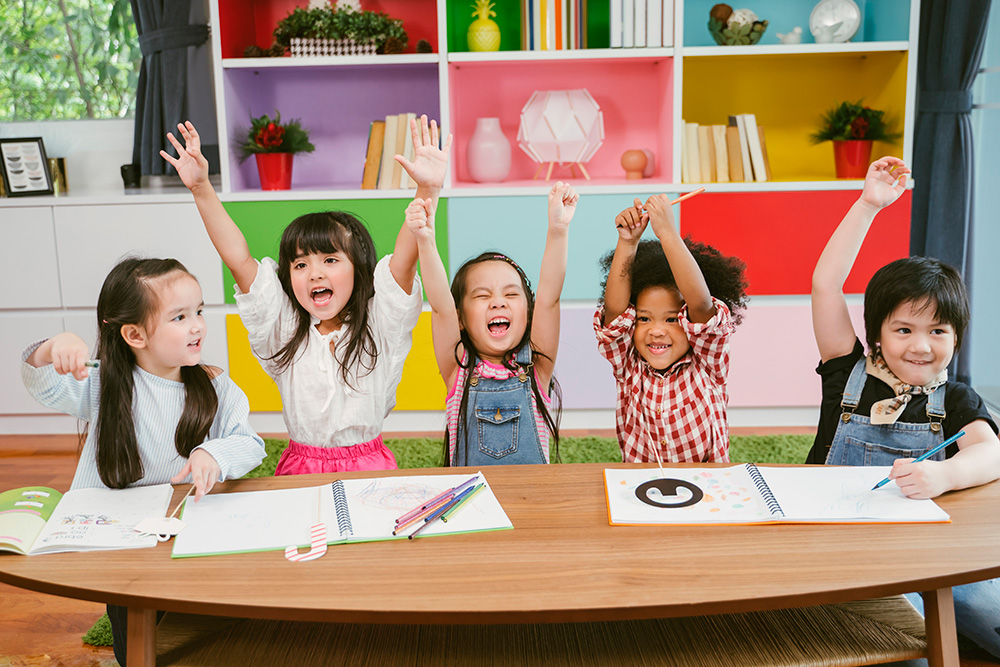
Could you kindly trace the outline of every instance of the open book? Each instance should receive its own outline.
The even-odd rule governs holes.
[[[342,480],[320,486],[286,489],[206,495],[197,503],[185,503],[182,518],[187,527],[175,538],[173,558],[286,549],[288,545],[309,546],[311,526],[320,522],[326,524],[328,544],[399,539],[406,539],[409,530],[395,537],[392,533],[397,518],[446,490],[461,484],[470,478],[469,474],[454,475],[406,476]],[[484,483],[482,490],[446,522],[438,520],[431,523],[419,535],[427,536],[514,528],[481,472],[478,481]]]
[[[168,484],[117,490],[97,488],[71,490],[64,494],[47,487],[25,487],[0,493],[0,550],[29,555],[48,553],[152,547],[158,543],[155,536],[140,537],[132,528],[144,518],[165,516],[173,488]]]
[[[615,525],[626,524],[707,524],[784,522],[796,523],[911,522],[949,522],[949,516],[933,500],[916,500],[905,497],[893,482],[873,492],[872,487],[888,475],[891,467],[845,467],[823,466],[797,467],[758,467],[754,463],[729,467],[703,468],[667,468],[665,478],[656,468],[605,469],[605,475],[610,524]]]

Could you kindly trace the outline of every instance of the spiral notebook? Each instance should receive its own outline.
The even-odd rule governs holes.
[[[841,467],[827,466],[779,467],[757,466],[752,463],[727,467],[701,468],[666,468],[663,476],[656,468],[605,469],[609,521],[613,525],[659,524],[845,523],[950,522],[950,516],[931,500],[916,500],[905,497],[893,482],[873,492],[872,487],[887,476],[890,467]]]
[[[175,539],[172,557],[177,558],[286,549],[290,545],[309,547],[311,527],[321,521],[327,526],[327,544],[403,539],[408,535],[394,536],[395,519],[439,494],[468,480],[471,474],[453,475],[422,475],[340,480],[319,486],[261,491],[208,494],[198,502],[186,502],[180,519],[187,524]],[[429,536],[514,528],[481,471],[477,480],[485,485],[470,502],[446,522],[436,521],[428,525],[420,536]]]

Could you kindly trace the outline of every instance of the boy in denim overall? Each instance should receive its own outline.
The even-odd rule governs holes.
[[[889,476],[909,498],[933,498],[945,492],[980,485],[1000,478],[1000,446],[996,426],[981,398],[968,385],[947,381],[947,368],[963,338],[969,319],[968,296],[960,275],[952,268],[934,259],[914,257],[894,261],[876,272],[866,288],[864,314],[868,355],[855,335],[843,293],[844,284],[876,214],[901,196],[909,169],[900,159],[885,157],[870,165],[862,194],[835,231],[818,262],[813,276],[812,307],[814,330],[822,361],[817,370],[823,381],[823,399],[816,440],[807,462],[840,465],[893,466]],[[957,629],[995,656],[1000,657],[1000,580],[994,579],[953,588]],[[950,436],[964,430],[966,434],[948,449],[921,463],[912,461]],[[906,596],[923,613],[923,603],[918,593]]]

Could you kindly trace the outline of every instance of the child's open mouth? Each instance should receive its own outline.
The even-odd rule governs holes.
[[[327,305],[332,299],[332,291],[327,288],[317,288],[311,291],[311,297],[315,305],[319,307]]]
[[[488,330],[491,336],[498,337],[502,336],[507,333],[510,323],[508,319],[503,317],[498,317],[491,319],[488,323]]]
[[[666,354],[669,350],[671,346],[668,344],[651,344],[646,347],[652,355],[659,355]]]
[[[193,349],[196,350],[200,349],[202,340],[200,339],[188,344],[188,347]]]

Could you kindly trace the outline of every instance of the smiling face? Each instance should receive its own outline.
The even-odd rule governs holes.
[[[468,332],[479,356],[494,363],[501,363],[504,354],[513,349],[522,341],[527,325],[527,298],[519,273],[505,261],[484,261],[469,267],[466,277],[466,288],[459,315],[461,328]]]
[[[204,304],[200,285],[191,275],[181,272],[173,272],[150,281],[150,285],[157,297],[158,305],[154,314],[144,326],[140,328],[145,345],[135,350],[137,364],[149,373],[172,380],[180,380],[180,367],[200,364],[202,345],[207,329],[202,312]]]
[[[354,266],[345,252],[339,250],[331,253],[298,254],[291,262],[289,275],[292,289],[297,301],[311,315],[321,320],[316,329],[325,334],[339,329],[342,324],[340,313],[352,295],[354,287]]]
[[[690,348],[688,339],[679,322],[678,315],[684,303],[677,289],[653,286],[642,290],[636,298],[636,320],[633,336],[633,343],[640,356],[653,368],[657,370],[667,369],[686,354]]]
[[[889,369],[901,380],[909,385],[920,386],[930,383],[950,362],[956,349],[956,333],[953,325],[939,321],[934,304],[925,300],[920,302],[908,301],[897,307],[882,324],[878,342],[883,356]]]

